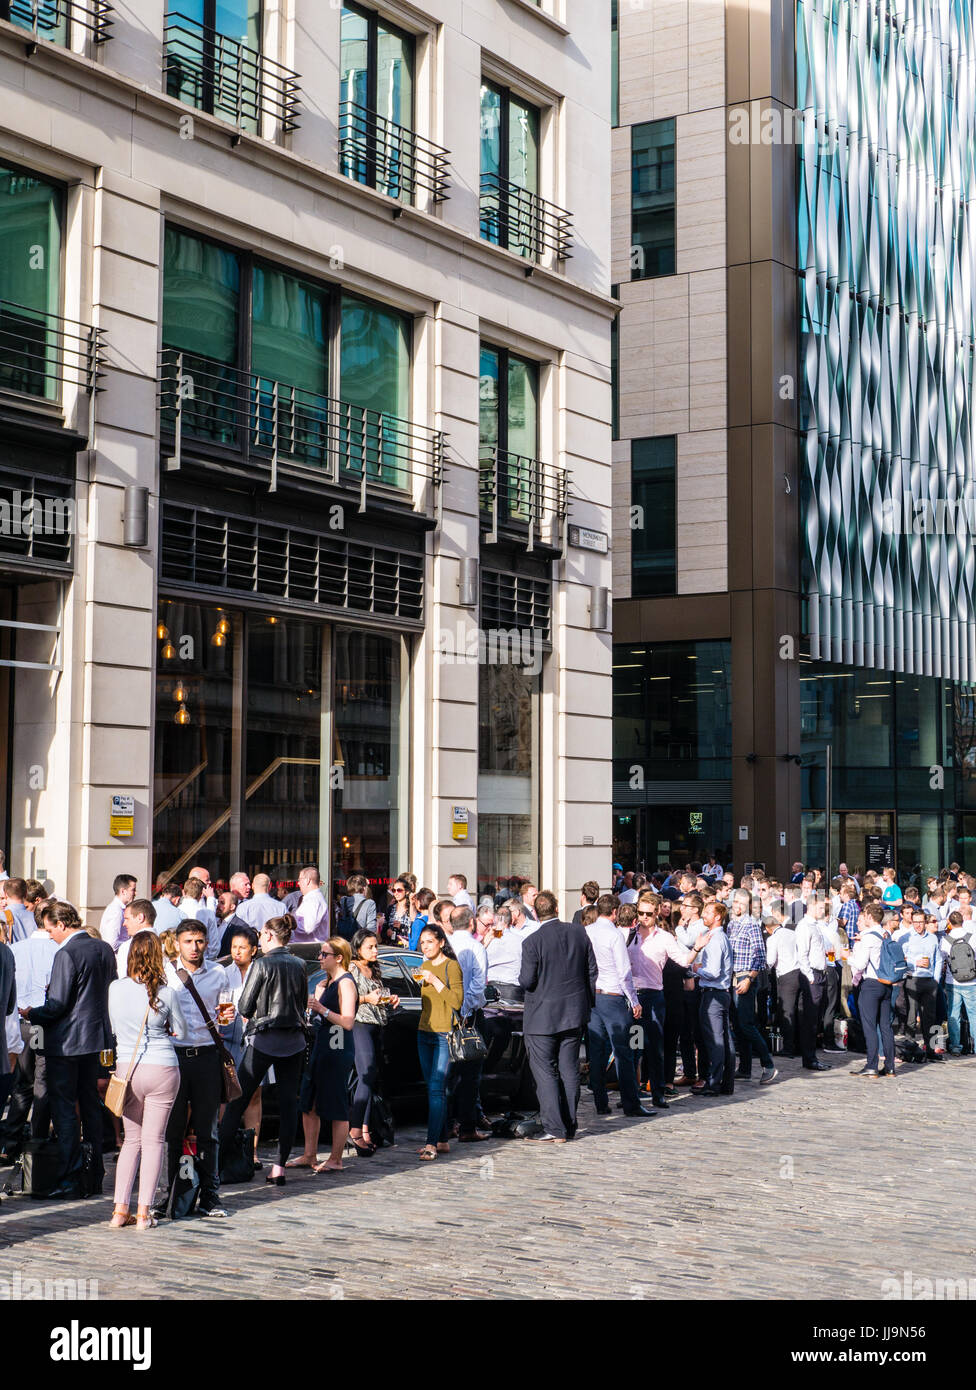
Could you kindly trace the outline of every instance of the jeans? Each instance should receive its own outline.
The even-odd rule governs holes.
[[[590,1059],[590,1078],[597,1110],[605,1110],[609,1105],[606,1083],[606,1074],[612,1050],[615,1060],[620,1096],[624,1112],[635,1113],[641,1106],[637,1087],[632,1029],[635,1025],[631,1008],[625,996],[597,994],[588,1027]]]
[[[743,995],[737,994],[734,986],[732,993],[732,1023],[739,1056],[739,1070],[748,1075],[751,1071],[753,1048],[758,1055],[763,1068],[770,1068],[773,1064],[770,1052],[755,1022],[756,1010],[756,983],[752,983],[748,991]]]
[[[643,1031],[644,1043],[642,1058],[642,1082],[650,1082],[652,1097],[656,1100],[663,1099],[664,1075],[664,1031],[666,1011],[664,990],[639,989],[638,996],[642,1011],[640,1025]]]
[[[893,1072],[895,1068],[895,1048],[892,1024],[892,986],[878,980],[867,978],[862,981],[858,998],[858,1010],[863,1030],[867,1055],[866,1067],[870,1070],[878,1070],[879,1048],[879,1037],[884,1052],[886,1069]]]
[[[976,1040],[976,981],[960,983],[946,979],[946,985],[948,1000],[948,1041],[950,1050],[957,1051],[961,1048],[961,1017],[963,1006],[965,1008],[971,1034]]]
[[[431,1145],[447,1141],[447,1107],[446,1084],[451,1061],[447,1034],[418,1030],[417,1037],[419,1060],[429,1099],[429,1113],[426,1144]]]

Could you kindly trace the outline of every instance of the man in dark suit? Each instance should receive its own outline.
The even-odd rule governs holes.
[[[534,903],[541,923],[523,943],[519,983],[525,992],[523,1033],[537,1090],[544,1133],[535,1137],[544,1142],[564,1143],[576,1134],[579,1091],[579,1052],[582,1033],[594,1005],[597,965],[591,942],[584,927],[558,920],[556,898],[547,890],[538,894]]]
[[[82,1155],[76,1102],[85,1139],[92,1147],[91,1195],[100,1194],[104,1170],[102,1159],[102,1120],[98,1092],[99,1052],[114,1045],[108,1010],[108,988],[117,975],[115,956],[108,943],[87,934],[75,909],[69,903],[57,903],[48,920],[48,932],[58,945],[44,1005],[19,1011],[39,1031],[38,1045],[45,1053],[50,1106],[61,1155],[59,1183],[52,1196],[69,1198],[82,1197]]]

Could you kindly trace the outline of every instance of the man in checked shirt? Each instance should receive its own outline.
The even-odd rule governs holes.
[[[756,1024],[756,981],[760,971],[766,969],[766,953],[764,933],[760,924],[751,914],[751,894],[741,890],[735,893],[731,901],[730,914],[726,931],[732,953],[732,1024],[738,1046],[739,1064],[735,1075],[741,1079],[751,1079],[753,1049],[758,1054],[762,1068],[759,1084],[770,1084],[778,1074],[768,1047]]]

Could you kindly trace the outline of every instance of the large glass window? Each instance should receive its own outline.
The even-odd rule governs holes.
[[[728,779],[731,775],[731,735],[730,642],[716,641],[613,646],[613,705],[614,781],[631,782],[633,766],[640,768],[644,784],[656,779]]]
[[[166,21],[166,92],[189,105],[233,121],[253,133],[259,130],[264,75],[261,64],[262,0],[169,0]]]
[[[5,19],[21,27],[34,31],[36,18],[36,32],[42,39],[68,46],[71,0],[0,0],[0,19]]]
[[[485,664],[479,667],[478,879],[480,888],[490,887],[495,877],[518,874],[538,882],[539,866],[539,702],[542,678],[514,664]]]
[[[538,109],[504,88],[485,82],[481,89],[481,234],[483,238],[527,257],[536,257],[540,250],[539,211],[539,162],[540,114]]]
[[[333,877],[340,886],[353,871],[364,872],[373,884],[385,884],[404,867],[393,861],[400,848],[401,731],[400,726],[401,686],[400,639],[363,632],[336,631],[334,655],[334,740],[333,760],[342,781],[333,794]]]
[[[676,439],[672,436],[632,440],[631,489],[631,590],[633,598],[674,593],[676,589]]]
[[[409,133],[413,126],[414,38],[381,20],[377,14],[346,4],[341,13],[341,104],[340,109],[341,173],[397,198],[411,195],[415,176],[413,147]]]
[[[31,174],[0,166],[0,388],[53,400],[57,398],[59,374],[59,341],[53,317],[60,314],[62,193],[56,186]]]
[[[482,344],[480,362],[479,413],[480,444],[482,467],[496,469],[494,485],[498,490],[499,520],[528,521],[532,510],[531,490],[537,473],[539,422],[539,364],[496,347]]]
[[[632,201],[631,280],[675,274],[675,123],[673,118],[632,126]]]
[[[172,226],[165,233],[163,333],[167,373],[182,369],[180,389],[183,433],[232,446],[272,450],[276,428],[280,454],[325,466],[331,446],[338,450],[343,470],[357,476],[364,467],[368,477],[402,488],[409,486],[412,439],[409,426],[411,325],[409,317],[385,306],[336,291],[265,264]],[[339,407],[328,405],[334,320],[340,323]]]

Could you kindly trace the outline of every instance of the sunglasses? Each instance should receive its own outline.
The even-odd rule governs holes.
[[[335,953],[331,951],[321,951],[318,958],[320,959],[334,958]]]
[[[405,889],[401,887],[402,888],[394,888],[392,891],[395,896],[403,896],[405,893]]]
[[[656,915],[656,909],[644,911],[638,911],[636,915],[639,917],[645,917],[649,918]]]

